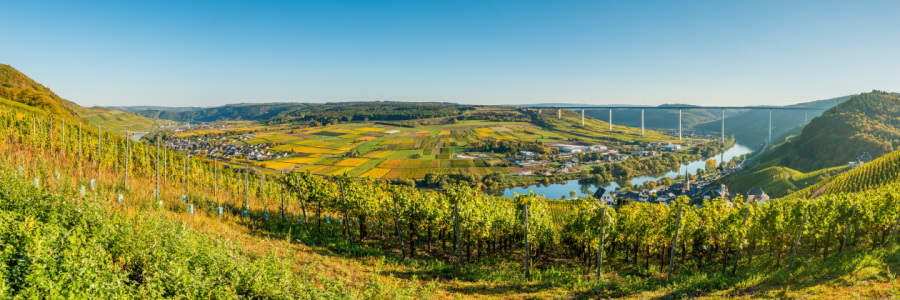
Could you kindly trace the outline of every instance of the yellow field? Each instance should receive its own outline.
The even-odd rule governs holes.
[[[374,151],[363,155],[364,157],[373,158],[383,158],[388,156],[392,154],[394,152],[392,151]]]
[[[329,148],[338,144],[335,143],[322,141],[310,139],[306,140],[302,140],[293,144],[307,146],[312,146],[322,148]]]
[[[311,165],[300,169],[300,171],[304,171],[312,173],[316,173],[321,170],[328,168],[330,168],[330,166]]]
[[[388,169],[395,169],[405,160],[401,159],[388,159],[378,165],[378,167]]]
[[[281,161],[268,161],[270,162],[265,162],[261,163],[262,166],[266,168],[275,169],[281,169],[289,167],[296,165],[297,164]]]
[[[321,171],[320,170],[318,174],[325,175],[340,175],[353,169],[355,167],[340,167],[336,166],[334,167],[330,167],[332,168],[325,170]]]
[[[346,145],[338,147],[335,148],[335,149],[343,151],[346,151],[351,149],[357,145],[349,144],[351,145]]]
[[[284,162],[286,162],[296,164],[311,164],[321,159],[317,157],[301,157],[299,158],[292,158],[284,160]]]
[[[385,129],[379,128],[367,127],[364,127],[355,129],[356,130],[368,132],[380,132],[384,130]]]
[[[370,141],[376,139],[377,139],[377,137],[369,136],[364,136],[356,139],[358,140],[356,141]]]
[[[446,130],[441,130],[443,131],[440,131],[438,135],[450,135],[450,131]]]
[[[286,151],[292,151],[300,153],[304,153],[323,154],[323,153],[330,154],[335,154],[340,153],[343,151],[312,147],[292,145],[283,145],[275,148],[275,150]]]
[[[337,166],[354,167],[359,166],[368,161],[370,159],[364,158],[347,158],[335,164]]]
[[[392,170],[388,169],[374,168],[360,176],[361,177],[369,177],[371,178],[376,179],[380,178]]]

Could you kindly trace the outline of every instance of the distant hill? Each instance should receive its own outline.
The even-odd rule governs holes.
[[[760,160],[763,166],[780,165],[804,172],[843,165],[854,160],[863,152],[867,152],[875,159],[900,147],[900,94],[875,91],[853,96],[841,104],[826,111],[803,128],[802,133],[763,156]]]
[[[300,123],[317,122],[323,124],[358,120],[381,121],[396,121],[455,116],[460,115],[465,111],[473,110],[474,106],[449,103],[373,101],[369,102],[304,103],[252,103],[236,104],[185,111],[173,110],[145,110],[137,112],[144,116],[177,121],[192,122],[206,122],[226,120],[247,120],[277,123]]]
[[[72,107],[76,113],[90,124],[95,126],[99,124],[102,125],[104,131],[111,132],[117,135],[123,135],[127,132],[144,132],[156,129],[162,125],[170,124],[177,125],[181,122],[148,118],[133,112],[117,110],[103,107],[94,107],[88,108],[75,105]]]
[[[200,110],[205,108],[203,107],[176,107],[154,106],[106,106],[103,108],[115,109],[115,110],[136,112],[141,111],[149,110],[170,111],[187,111]]]
[[[731,116],[726,116],[725,125],[725,135],[733,135],[738,143],[753,147],[761,146],[768,137],[769,110],[747,110]],[[805,121],[811,120],[822,114],[823,110],[811,110],[805,115],[804,111],[772,110],[772,144],[779,144],[787,135],[799,133]],[[842,97],[795,104],[786,107],[832,107],[837,102],[846,101],[850,96]],[[721,119],[717,118],[696,125],[693,129],[704,131],[721,131]]]
[[[0,64],[0,97],[16,102],[44,110],[56,115],[63,116],[74,117],[74,112],[66,106],[68,101],[61,98],[48,88],[38,83],[9,65]]]

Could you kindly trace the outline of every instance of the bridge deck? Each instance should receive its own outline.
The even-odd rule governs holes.
[[[689,109],[750,109],[748,110],[759,109],[786,110],[826,110],[830,108],[812,107],[796,107],[774,106],[686,106],[688,105],[682,106],[532,106],[522,105],[514,107],[522,108],[543,109],[583,109],[587,110],[596,109],[600,109],[604,110],[611,109],[661,109],[666,110]]]

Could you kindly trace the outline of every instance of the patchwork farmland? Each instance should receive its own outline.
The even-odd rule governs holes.
[[[609,132],[607,123],[590,118],[581,127],[579,115],[568,111],[561,119],[547,118],[545,127],[526,122],[511,122],[472,120],[459,121],[451,124],[418,126],[414,128],[364,122],[309,127],[269,126],[248,122],[223,123],[220,127],[209,125],[179,133],[175,137],[191,138],[199,135],[227,137],[225,143],[249,146],[266,145],[265,151],[279,154],[273,159],[264,158],[248,161],[258,166],[279,171],[299,170],[321,175],[343,175],[381,179],[423,179],[429,174],[475,174],[483,176],[491,174],[517,174],[524,171],[540,171],[546,168],[541,166],[525,167],[511,163],[507,157],[516,153],[506,153],[500,150],[484,150],[473,152],[476,148],[489,142],[507,141],[520,142],[603,144],[612,147],[645,142],[677,142],[674,138],[652,130],[642,137],[634,128],[616,126]]]
[[[456,159],[453,155],[464,153],[468,144],[491,139],[537,140],[543,138],[560,138],[548,132],[538,133],[539,129],[524,123],[493,124],[489,127],[474,121],[451,125],[440,125],[411,128],[372,124],[345,124],[289,130],[278,130],[257,134],[244,142],[250,144],[267,143],[274,146],[272,150],[291,152],[290,157],[274,160],[255,162],[259,166],[279,170],[299,169],[322,175],[339,175],[344,173],[356,177],[369,177],[375,179],[423,179],[428,173],[441,174],[464,172],[485,175],[493,173],[510,174],[504,159],[505,154],[483,153],[487,157]]]

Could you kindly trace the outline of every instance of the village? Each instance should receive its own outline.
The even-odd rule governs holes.
[[[720,173],[710,173],[702,176],[698,175],[691,175],[687,173],[683,176],[679,176],[683,181],[679,183],[674,183],[668,186],[661,185],[650,188],[645,188],[638,191],[628,191],[620,192],[599,188],[594,192],[593,197],[602,201],[611,206],[620,206],[627,203],[634,202],[659,203],[668,203],[683,195],[690,199],[732,199],[740,194],[735,191],[729,191],[728,187],[723,184],[716,183],[718,179],[743,167],[743,164],[727,167]],[[746,201],[759,202],[767,202],[770,198],[762,189],[754,187],[745,194],[741,194]],[[695,180],[691,180],[692,176],[696,176]]]
[[[197,155],[203,155],[210,158],[231,159],[244,159],[252,161],[262,161],[281,158],[288,156],[289,152],[275,151],[267,144],[248,144],[240,142],[253,138],[249,135],[242,135],[233,138],[220,136],[214,138],[203,136],[186,137],[169,139],[165,141],[164,145],[170,149],[178,151],[185,151]]]

